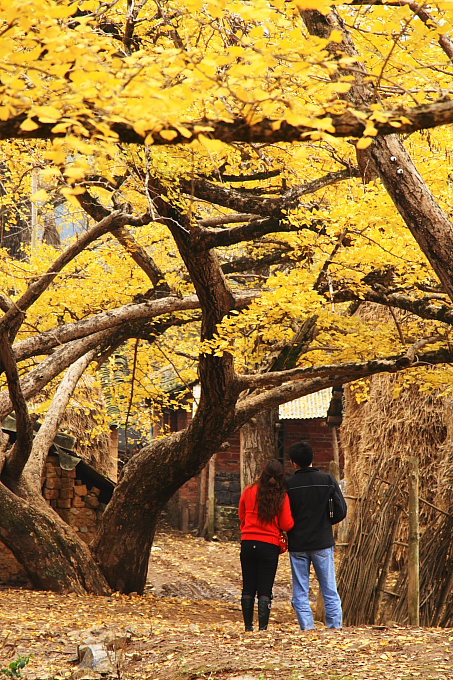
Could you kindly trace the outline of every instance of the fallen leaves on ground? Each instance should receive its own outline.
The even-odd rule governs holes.
[[[289,561],[286,555],[281,559],[269,629],[265,632],[244,633],[239,603],[240,579],[237,543],[208,543],[204,540],[171,532],[159,534],[153,552],[147,591],[144,596],[114,594],[108,597],[64,595],[20,589],[5,589],[0,592],[0,666],[6,666],[17,657],[30,655],[30,661],[22,673],[27,680],[69,678],[76,668],[77,644],[82,645],[92,629],[129,631],[129,644],[114,664],[121,680],[230,680],[242,678],[261,680],[397,680],[449,680],[453,675],[453,629],[407,628],[395,625],[346,628],[342,631],[330,631],[321,624],[313,631],[303,633],[299,629],[289,603],[290,581]]]

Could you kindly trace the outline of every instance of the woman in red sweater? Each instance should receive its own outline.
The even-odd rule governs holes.
[[[239,505],[239,514],[241,530],[241,551],[240,555],[243,581],[241,604],[244,622],[246,631],[253,631],[254,602],[256,593],[258,596],[258,612],[259,630],[266,630],[269,619],[273,587],[280,551],[280,531],[289,531],[294,525],[288,497],[286,492],[283,466],[278,460],[272,459],[265,466],[257,481],[243,490]]]

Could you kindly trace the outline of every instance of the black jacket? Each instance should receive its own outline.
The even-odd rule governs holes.
[[[331,521],[329,519],[329,497],[334,496],[336,504],[344,512],[343,517],[345,516],[347,507],[342,493],[336,480],[332,475],[320,471],[313,467],[298,469],[295,474],[287,480],[287,488],[292,512],[295,523],[294,528],[288,532],[288,545],[289,551],[297,552],[319,550],[335,545]]]

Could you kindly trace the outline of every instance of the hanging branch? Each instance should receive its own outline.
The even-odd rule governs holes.
[[[33,432],[33,424],[28,411],[25,395],[22,389],[20,378],[10,340],[7,333],[5,332],[0,334],[0,366],[5,373],[8,384],[8,390],[10,402],[16,416],[17,436],[14,446],[6,462],[5,471],[7,477],[10,482],[15,482],[19,479],[32,450]],[[0,417],[0,421],[4,418]]]

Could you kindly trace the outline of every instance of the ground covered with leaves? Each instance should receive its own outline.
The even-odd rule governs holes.
[[[269,630],[265,632],[244,633],[239,604],[240,591],[239,546],[233,542],[207,542],[202,539],[171,532],[160,532],[153,548],[147,591],[143,597],[118,595],[103,597],[62,596],[23,589],[4,589],[0,591],[0,678],[54,679],[71,677],[78,680],[102,676],[80,663],[83,646],[94,640],[115,640],[108,657],[113,670],[103,674],[104,678],[164,680],[365,680],[408,680],[414,678],[425,680],[450,680],[453,675],[453,629],[406,628],[390,624],[385,627],[356,627],[330,632],[320,622],[312,632],[300,632],[290,605],[290,571],[288,554],[281,557]],[[25,659],[23,668],[18,667],[18,659]]]

